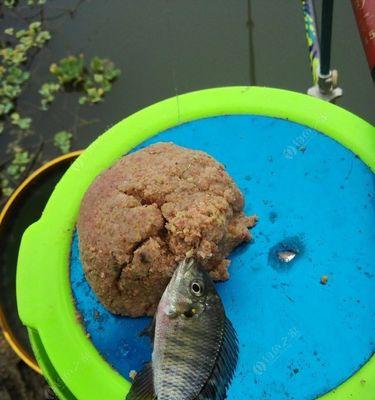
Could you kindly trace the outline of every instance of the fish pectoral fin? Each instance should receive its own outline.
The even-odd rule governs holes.
[[[195,400],[225,400],[227,395],[227,390],[232,380],[238,359],[239,347],[236,333],[231,322],[226,318],[224,329],[224,334],[223,341],[217,360],[210,376],[207,382],[198,396]]]
[[[139,334],[139,336],[148,336],[153,343],[154,339],[156,322],[156,318],[154,315],[153,319],[149,325],[142,330]]]
[[[153,382],[153,377],[152,362],[147,363],[141,372],[137,374],[131,387],[129,392],[126,397],[126,400],[155,400],[158,398],[156,397]]]

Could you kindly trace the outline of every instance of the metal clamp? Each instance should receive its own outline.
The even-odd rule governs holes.
[[[338,74],[337,70],[330,70],[329,75],[321,75],[319,72],[317,84],[308,89],[307,93],[313,96],[330,102],[343,95],[343,91],[338,85]]]

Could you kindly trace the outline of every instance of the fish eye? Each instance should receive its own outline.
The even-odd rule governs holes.
[[[191,284],[191,291],[194,295],[198,296],[202,295],[203,290],[203,286],[200,282],[194,281]]]

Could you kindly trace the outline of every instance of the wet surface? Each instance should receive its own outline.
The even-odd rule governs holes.
[[[304,245],[301,237],[297,236],[289,237],[284,239],[275,245],[270,248],[268,258],[269,263],[271,267],[277,270],[282,271],[291,268],[302,255],[304,255],[305,251]]]

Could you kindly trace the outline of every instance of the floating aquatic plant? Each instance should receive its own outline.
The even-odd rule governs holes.
[[[76,56],[70,55],[70,56],[63,58],[57,63],[53,63],[50,67],[50,71],[57,79],[60,84],[65,85],[69,84],[75,86],[79,84],[83,80],[84,70],[84,59],[83,55]]]
[[[111,60],[95,57],[87,61],[83,55],[69,55],[54,63],[50,67],[51,77],[46,81],[41,83],[39,91],[41,98],[39,107],[27,101],[24,102],[23,94],[30,77],[32,64],[39,51],[44,47],[51,38],[51,34],[44,26],[44,18],[42,10],[46,0],[3,0],[2,4],[12,13],[12,18],[20,16],[16,29],[11,26],[3,30],[3,34],[0,38],[0,134],[9,135],[8,146],[3,152],[4,157],[0,163],[0,201],[10,195],[12,191],[38,158],[45,142],[42,135],[38,131],[39,143],[35,148],[30,147],[30,140],[25,138],[38,135],[33,128],[32,117],[40,110],[47,110],[49,106],[55,99],[59,92],[75,92],[80,94],[79,99],[80,104],[93,104],[102,101],[106,93],[111,90],[113,81],[119,76],[120,71]],[[54,135],[53,143],[63,154],[70,150],[73,135],[69,131],[61,130]],[[39,7],[40,12],[31,17],[24,18],[19,14],[28,7]],[[25,116],[22,110],[23,104],[27,104],[29,115]],[[20,6],[16,13],[12,11]],[[71,16],[73,11],[67,11]],[[24,149],[27,145],[28,150]]]
[[[42,85],[39,91],[39,93],[42,97],[41,102],[41,106],[42,110],[47,110],[50,103],[52,103],[55,98],[55,94],[61,89],[61,87],[60,83],[47,82]]]
[[[47,0],[27,0],[27,2],[26,4],[30,6],[35,6],[39,5],[40,6],[45,4]],[[18,4],[18,0],[4,0],[4,5],[9,8],[11,9],[15,7]]]
[[[15,182],[17,182],[21,176],[21,174],[25,171],[31,160],[29,152],[19,147],[15,149],[14,157],[8,165],[5,170],[0,173],[0,182],[2,194],[5,196],[9,196],[12,193]]]
[[[91,103],[96,103],[102,100],[105,94],[111,90],[112,86],[111,82],[115,80],[120,74],[120,70],[116,68],[114,64],[111,60],[94,57],[91,61],[89,70],[88,70],[84,80],[84,90],[85,94],[80,97],[79,100],[80,104]]]
[[[54,145],[61,150],[62,153],[64,154],[68,153],[71,147],[71,140],[73,136],[70,132],[66,131],[60,131],[54,135]]]
[[[15,112],[11,114],[11,123],[16,126],[18,126],[20,129],[25,130],[29,129],[31,124],[31,118],[27,117],[22,118],[17,112]]]
[[[42,98],[41,103],[43,109],[47,109],[47,107],[54,99],[57,92],[65,87],[69,89],[82,93],[79,99],[79,104],[92,104],[97,103],[103,100],[104,95],[110,91],[112,87],[112,82],[120,75],[120,71],[111,60],[103,58],[95,57],[86,65],[83,54],[76,56],[72,55],[64,58],[50,66],[50,73],[58,80],[53,83],[44,84],[40,90]]]
[[[34,48],[40,48],[52,37],[48,31],[43,30],[40,22],[31,22],[27,29],[23,29],[16,31],[12,28],[5,29],[4,33],[9,37],[9,41],[4,42],[0,42],[0,117],[4,120],[15,108],[16,101],[22,92],[25,82],[29,80],[30,74],[27,68],[26,64],[30,56],[30,51]],[[31,119],[20,119],[15,116],[16,120],[15,126],[19,123],[24,126],[31,123]]]

